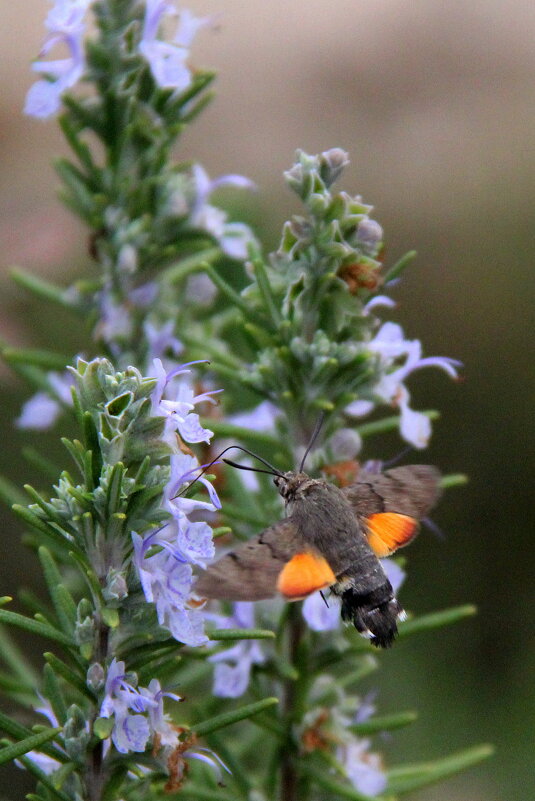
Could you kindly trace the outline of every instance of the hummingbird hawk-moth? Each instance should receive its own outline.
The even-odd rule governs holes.
[[[237,601],[254,601],[270,598],[279,593],[288,601],[301,600],[315,591],[329,588],[333,594],[341,598],[341,619],[350,622],[377,647],[390,647],[397,633],[397,620],[404,612],[379,561],[416,537],[421,519],[426,516],[440,496],[440,473],[435,467],[424,465],[399,466],[379,474],[362,470],[352,484],[341,489],[327,480],[311,478],[303,471],[275,472],[274,482],[286,505],[286,517],[225,555],[201,574],[195,586],[196,595],[208,598]]]

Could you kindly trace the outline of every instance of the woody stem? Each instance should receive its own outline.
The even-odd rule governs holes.
[[[281,752],[281,768],[280,801],[298,801],[298,775],[296,769],[297,746],[295,740],[294,728],[301,718],[302,702],[302,695],[306,678],[303,671],[303,642],[304,626],[299,605],[290,603],[288,613],[287,634],[288,638],[287,645],[288,662],[299,671],[299,678],[287,678],[284,685],[283,693],[283,710],[287,733],[285,745]]]

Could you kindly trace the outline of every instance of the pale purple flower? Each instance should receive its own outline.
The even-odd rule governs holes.
[[[84,24],[83,20],[90,0],[56,0],[54,7],[49,12],[45,24],[50,33],[43,46],[40,55],[45,56],[58,44],[64,44],[70,52],[66,58],[48,61],[35,61],[31,69],[47,77],[36,82],[28,92],[24,109],[26,114],[40,118],[45,118],[59,111],[63,92],[75,85],[83,74],[85,67],[83,46]]]
[[[397,594],[403,583],[406,577],[406,573],[393,558],[382,558],[380,562],[385,573],[392,586],[394,594]]]
[[[115,720],[111,737],[117,751],[121,753],[136,752],[145,752],[150,736],[150,727],[147,718],[141,714],[129,712],[127,708],[122,706],[118,706],[115,712]]]
[[[175,325],[174,321],[170,320],[159,327],[148,321],[144,321],[143,328],[148,347],[147,362],[150,366],[155,358],[162,359],[167,351],[171,352],[174,356],[178,356],[183,349],[182,343],[174,335],[174,331]]]
[[[204,633],[202,611],[186,607],[192,591],[192,569],[190,565],[180,561],[165,547],[166,541],[158,539],[158,531],[142,539],[136,532],[132,532],[134,548],[134,561],[147,602],[155,604],[159,623],[170,631],[175,639],[188,645],[195,646],[205,644],[208,639]],[[160,546],[161,550],[148,554],[149,550]]]
[[[232,647],[209,657],[209,661],[215,664],[213,694],[218,697],[233,698],[239,697],[247,690],[253,665],[261,664],[265,661],[265,657],[259,644],[252,640],[242,640]],[[229,617],[211,614],[206,616],[220,628],[254,628],[254,604],[250,602],[235,602],[233,614]]]
[[[189,49],[198,30],[210,22],[208,18],[196,18],[188,9],[180,12],[179,22],[175,35],[173,43],[168,43],[158,38],[159,27],[166,16],[176,16],[177,12],[173,5],[165,0],[147,0],[145,17],[142,36],[139,46],[139,50],[148,63],[155,81],[162,88],[174,89],[181,92],[187,89],[191,83],[191,71],[187,65],[187,61],[189,57]]]
[[[370,313],[373,309],[381,307],[391,308],[395,308],[397,304],[393,299],[387,296],[383,295],[377,295],[370,300],[364,305],[363,309],[363,313],[366,315]]]
[[[431,432],[431,424],[427,416],[410,408],[410,395],[404,383],[408,376],[416,370],[426,367],[437,367],[443,370],[452,378],[457,378],[457,370],[460,365],[459,361],[446,357],[422,357],[420,340],[405,340],[401,326],[388,321],[382,325],[376,335],[366,346],[368,351],[379,356],[381,377],[373,389],[374,400],[366,399],[357,400],[346,407],[346,413],[352,416],[360,416],[368,413],[375,407],[376,399],[397,406],[400,411],[400,433],[405,440],[417,448],[426,448]]]
[[[170,383],[174,378],[191,372],[185,368],[189,365],[178,366],[168,373],[160,359],[153,359],[152,375],[158,380],[152,395],[152,404],[153,414],[162,416],[166,418],[165,431],[162,438],[174,449],[178,448],[175,432],[178,432],[182,439],[190,443],[209,442],[214,433],[202,427],[198,415],[192,412],[196,404],[205,401],[216,403],[212,396],[219,391],[208,392],[195,395],[189,384],[185,381]]]
[[[341,619],[340,612],[340,603],[336,596],[331,596],[327,597],[319,592],[315,592],[308,596],[303,603],[302,613],[310,629],[314,631],[332,631],[339,628]]]
[[[227,773],[231,774],[231,771],[218,755],[211,749],[201,747],[197,747],[195,750],[189,749],[182,754],[183,758],[195,759],[206,764],[214,770],[218,784],[222,784],[223,773],[221,769],[224,769]]]
[[[104,718],[115,717],[111,737],[116,748],[120,753],[141,752],[145,750],[150,734],[150,727],[147,719],[139,710],[145,711],[140,701],[140,693],[127,681],[124,662],[113,659],[108,669],[105,686],[105,695],[100,710],[100,716]]]
[[[38,392],[23,404],[20,416],[16,419],[15,424],[18,428],[38,430],[45,430],[51,427],[56,421],[64,408],[72,406],[72,399],[71,388],[74,383],[74,378],[68,370],[62,373],[51,371],[46,376],[51,389],[51,394],[43,391]]]
[[[128,339],[132,336],[133,322],[130,310],[125,303],[117,301],[108,288],[104,288],[100,294],[99,298],[100,314],[100,319],[95,329],[95,335],[97,339],[101,339],[109,345],[112,351],[117,348],[115,342],[119,339]]]
[[[281,414],[280,410],[270,400],[264,400],[257,406],[250,410],[229,415],[228,420],[234,425],[259,431],[267,432],[274,430],[276,421]]]
[[[160,683],[157,679],[152,679],[147,688],[140,688],[140,694],[148,703],[147,707],[150,729],[152,735],[158,735],[162,745],[165,746],[175,747],[178,743],[178,733],[175,727],[172,726],[168,715],[164,713],[163,702],[163,697],[169,697],[176,701],[182,700],[178,695],[162,690]]]
[[[198,566],[205,568],[208,561],[214,558],[215,552],[211,527],[206,523],[201,521],[191,522],[185,514],[177,514],[174,518],[161,528],[153,540],[153,545],[161,546],[178,561]]]
[[[370,743],[369,739],[352,738],[338,748],[337,757],[343,766],[347,776],[355,788],[361,793],[373,797],[383,792],[387,785],[387,778],[379,755],[369,751]]]
[[[174,515],[179,514],[186,514],[192,511],[203,509],[209,511],[215,511],[221,508],[221,503],[213,484],[203,476],[198,475],[202,469],[195,457],[180,452],[172,455],[170,460],[171,474],[164,491],[164,507]],[[202,501],[192,498],[176,497],[181,487],[193,481],[197,480],[208,490],[210,502]]]
[[[205,230],[217,240],[221,248],[229,257],[239,260],[245,259],[248,254],[248,246],[257,243],[249,227],[242,223],[228,223],[226,212],[208,203],[209,196],[217,189],[224,186],[230,186],[246,189],[255,189],[255,184],[244,176],[232,174],[220,176],[212,181],[201,165],[195,164],[192,169],[192,177],[195,199],[190,214],[190,222],[192,226]]]

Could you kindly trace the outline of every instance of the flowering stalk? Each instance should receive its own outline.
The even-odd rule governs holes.
[[[200,164],[174,164],[170,154],[174,142],[205,105],[213,75],[191,67],[189,51],[196,33],[211,24],[163,0],[55,0],[46,20],[47,38],[34,68],[40,77],[27,95],[26,113],[43,119],[60,112],[60,124],[76,159],[57,162],[67,205],[89,226],[88,251],[99,267],[98,276],[64,289],[17,271],[16,280],[50,303],[57,303],[88,323],[87,354],[69,368],[57,353],[4,349],[4,358],[39,391],[23,407],[19,427],[48,429],[64,412],[74,415],[78,438],[62,440],[77,472],[57,470],[41,457],[40,463],[55,476],[52,490],[27,489],[30,505],[6,481],[0,486],[29,530],[28,542],[39,555],[50,595],[48,606],[27,598],[32,616],[0,608],[0,621],[51,640],[39,678],[2,628],[0,685],[13,700],[47,719],[31,729],[16,718],[0,715],[6,737],[0,761],[14,760],[36,778],[36,801],[87,801],[158,798],[181,791],[185,798],[313,800],[328,797],[389,799],[474,763],[489,753],[483,746],[438,761],[387,770],[369,738],[413,722],[414,712],[376,716],[374,702],[353,689],[378,663],[367,642],[341,624],[337,601],[314,594],[301,605],[276,601],[209,606],[195,595],[195,574],[212,560],[218,537],[246,538],[280,519],[282,512],[268,477],[213,467],[218,478],[200,471],[201,460],[212,470],[215,437],[252,447],[283,471],[299,465],[321,414],[324,423],[305,467],[312,476],[321,472],[341,484],[351,482],[372,433],[399,428],[402,438],[418,449],[428,444],[433,413],[412,410],[407,382],[415,369],[437,367],[455,379],[459,364],[448,357],[423,357],[420,341],[407,339],[398,324],[381,321],[377,311],[395,306],[386,293],[409,259],[387,269],[383,263],[383,232],[362,199],[334,189],[348,158],[339,147],[313,157],[299,151],[286,179],[305,207],[284,226],[279,250],[265,260],[251,231],[212,204],[212,194],[221,187],[253,188],[250,180],[234,174],[210,180]],[[473,614],[470,606],[410,620],[400,628],[400,637],[445,625]],[[382,563],[396,593],[406,574],[395,560]],[[68,55],[51,60],[58,45]],[[232,738],[218,732],[232,725]]]

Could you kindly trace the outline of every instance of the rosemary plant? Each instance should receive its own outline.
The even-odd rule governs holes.
[[[388,293],[413,254],[388,267],[383,262],[383,231],[362,199],[334,189],[349,159],[339,147],[313,157],[300,151],[285,178],[304,208],[284,225],[279,250],[266,259],[252,231],[212,203],[211,194],[223,185],[249,190],[253,183],[239,174],[210,179],[200,164],[174,162],[171,147],[208,101],[212,73],[191,68],[189,51],[197,31],[213,24],[163,0],[54,0],[46,19],[47,37],[34,68],[40,76],[27,95],[26,113],[38,118],[58,117],[73,156],[56,162],[66,205],[88,225],[88,250],[99,274],[62,288],[17,269],[14,279],[48,304],[67,308],[88,333],[84,355],[67,359],[57,352],[4,348],[4,359],[36,389],[16,423],[21,428],[42,430],[73,416],[78,434],[63,441],[67,463],[58,469],[43,456],[43,488],[20,491],[4,479],[1,492],[24,524],[48,585],[49,601],[23,614],[6,608],[12,598],[2,598],[0,687],[25,714],[0,714],[3,733],[0,762],[13,760],[36,778],[32,801],[134,801],[179,793],[181,798],[232,801],[392,798],[453,774],[489,755],[484,745],[431,762],[386,767],[371,738],[414,722],[413,711],[376,715],[374,705],[358,691],[359,681],[378,667],[377,653],[355,630],[341,626],[338,607],[312,594],[303,605],[277,601],[212,605],[195,596],[195,574],[215,557],[217,540],[245,539],[281,517],[280,501],[268,478],[214,465],[201,475],[200,464],[210,464],[226,444],[248,446],[286,471],[300,463],[321,414],[324,424],[306,465],[311,476],[322,472],[342,484],[354,479],[358,456],[371,453],[374,433],[399,429],[401,438],[418,450],[427,445],[435,412],[412,410],[407,381],[414,370],[435,366],[455,379],[460,365],[448,357],[423,357],[420,343],[380,316],[395,305]],[[475,612],[467,605],[402,622],[399,638],[459,621]],[[38,676],[8,634],[10,625],[50,641]],[[399,563],[388,559],[384,566],[396,590],[406,576]],[[48,59],[59,44],[68,55]],[[443,486],[457,484],[463,477],[448,476]]]

